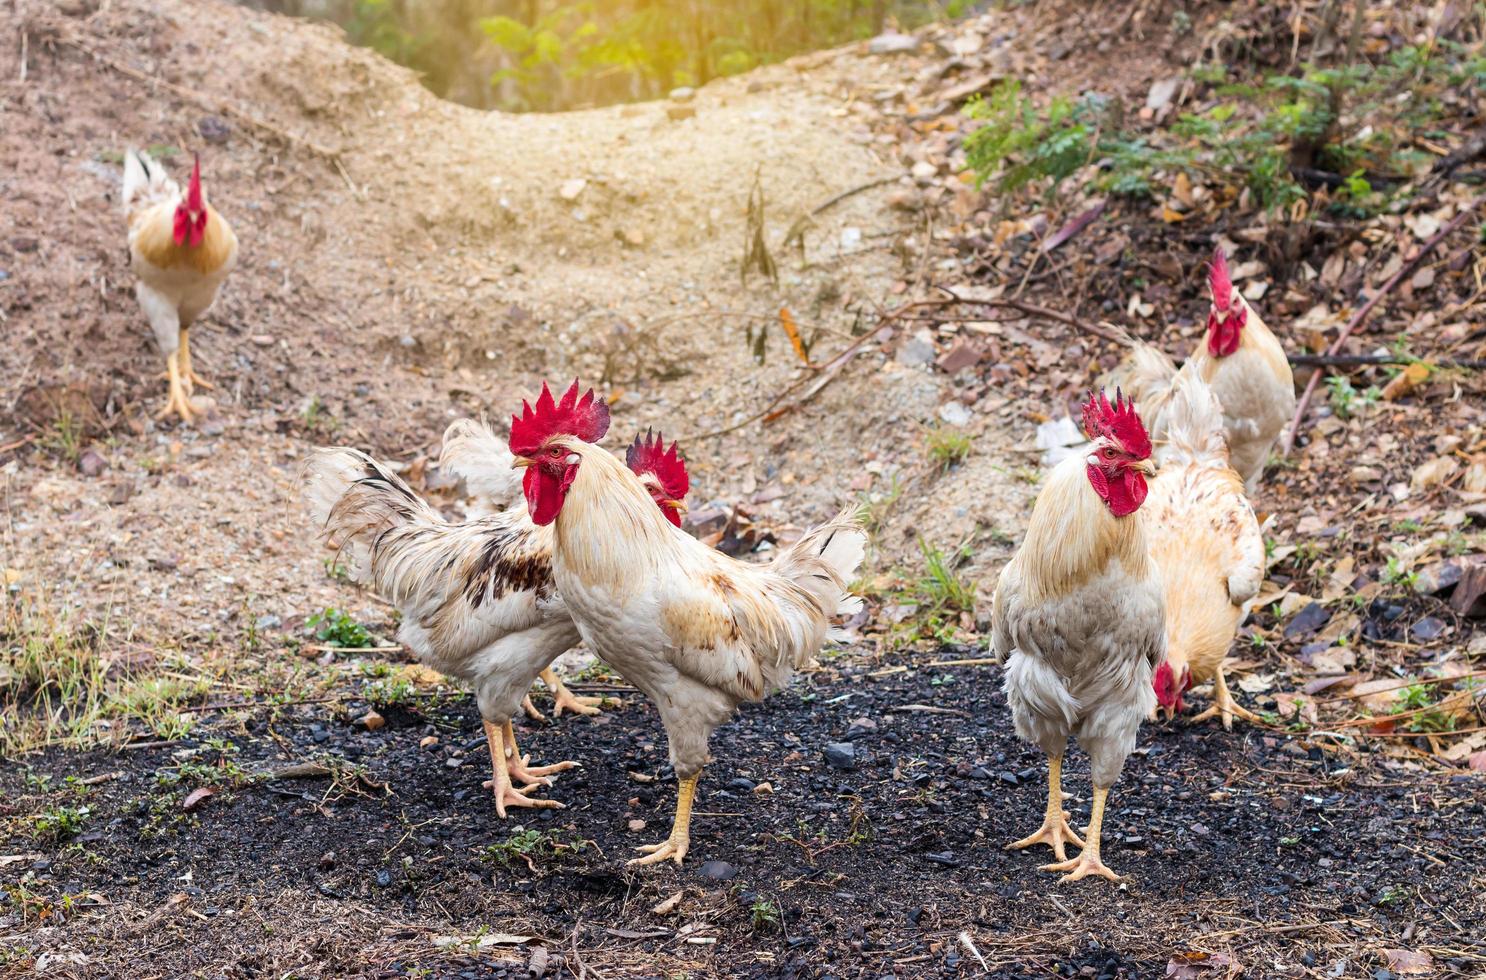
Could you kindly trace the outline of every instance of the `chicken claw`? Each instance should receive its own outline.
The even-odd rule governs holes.
[[[1114,882],[1125,880],[1102,863],[1100,855],[1100,843],[1102,824],[1108,788],[1095,787],[1089,825],[1086,831],[1087,841],[1078,857],[1052,864],[1041,866],[1040,870],[1070,872],[1059,879],[1059,884],[1080,880],[1091,875],[1096,875]]]
[[[1007,844],[1005,849],[1023,849],[1039,844],[1046,844],[1052,848],[1058,861],[1067,861],[1065,846],[1070,842],[1081,849],[1085,843],[1074,832],[1068,822],[1070,814],[1062,808],[1062,803],[1071,796],[1061,791],[1061,757],[1050,757],[1049,762],[1049,795],[1044,822],[1037,832],[1023,839]]]
[[[1231,696],[1222,670],[1220,666],[1215,677],[1213,703],[1206,709],[1188,720],[1188,724],[1195,724],[1220,715],[1224,729],[1228,731],[1232,730],[1233,718],[1236,716],[1252,724],[1264,725],[1264,721],[1260,717],[1237,703]]]
[[[581,715],[590,716],[598,715],[605,699],[601,697],[587,697],[574,695],[554,672],[549,667],[540,674],[542,681],[552,692],[554,699],[553,717],[560,717],[565,710]]]
[[[169,380],[169,392],[167,402],[155,415],[156,419],[161,419],[174,412],[183,423],[190,424],[195,421],[195,414],[190,404],[190,400],[183,384],[179,367],[177,353],[173,353],[167,357],[167,376]]]
[[[214,385],[197,374],[193,371],[189,343],[189,331],[184,329],[180,331],[180,342],[178,358],[179,369],[183,383],[187,390],[194,393],[194,387],[198,385],[207,390],[214,390]]]
[[[677,805],[671,834],[667,840],[659,844],[638,846],[646,856],[630,860],[627,864],[631,867],[656,864],[670,858],[680,867],[689,848],[689,825],[693,799],[700,776],[699,771],[679,781]]]
[[[535,799],[524,795],[546,783],[530,783],[519,790],[514,787],[506,756],[506,746],[504,737],[494,724],[486,719],[483,723],[492,761],[493,778],[483,784],[494,792],[497,813],[503,820],[507,815],[506,806],[562,809],[564,805],[557,800]]]
[[[579,767],[580,763],[573,761],[564,761],[551,765],[534,767],[530,765],[530,755],[523,756],[518,748],[512,723],[508,721],[504,725],[504,743],[506,752],[508,770],[512,779],[527,781],[532,786],[552,786],[551,775],[560,772]]]

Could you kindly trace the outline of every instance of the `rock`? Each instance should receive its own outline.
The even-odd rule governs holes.
[[[743,777],[737,777],[727,782],[727,788],[750,793],[755,789],[755,782]]]
[[[323,853],[318,861],[317,866],[319,870],[324,871],[332,870],[335,866],[336,862],[336,855],[333,850]]]
[[[696,117],[697,111],[694,105],[684,104],[674,104],[666,106],[666,115],[672,121],[680,121]]]
[[[1435,639],[1444,634],[1449,628],[1448,624],[1436,617],[1424,617],[1413,625],[1410,632],[1415,639],[1421,641],[1427,641]]]
[[[257,334],[249,336],[250,341],[254,344],[261,347],[267,347],[271,346],[275,343],[275,339],[272,335],[264,334]]]
[[[231,125],[217,116],[206,116],[199,120],[197,128],[203,139],[212,144],[217,145],[225,144],[231,134]]]
[[[437,746],[441,743],[438,736],[434,735],[428,735],[421,739],[418,746],[422,749],[426,749]]]
[[[683,86],[671,90],[669,94],[670,99],[677,102],[689,102],[695,97],[695,90],[693,87]]]
[[[734,866],[727,862],[718,860],[712,860],[704,863],[699,870],[703,876],[716,881],[726,881],[731,880],[737,875],[738,871]]]
[[[1458,613],[1469,618],[1486,618],[1486,562],[1475,561],[1465,568],[1450,600],[1451,607]]]
[[[842,229],[840,236],[840,244],[843,250],[851,250],[860,247],[862,240],[862,230],[854,226],[849,226]]]
[[[920,47],[920,42],[915,36],[889,31],[871,39],[868,44],[869,53],[875,55],[895,55],[915,52]]]
[[[631,832],[639,832],[644,830],[647,825],[646,821],[642,819],[630,819],[627,824],[628,830]]]
[[[264,614],[255,620],[255,629],[261,631],[279,628],[282,624],[282,619],[278,616],[274,614]]]
[[[911,167],[911,175],[915,181],[922,185],[932,184],[937,176],[939,170],[935,164],[925,161],[920,161]]]
[[[1370,484],[1381,482],[1384,473],[1376,467],[1364,465],[1359,465],[1351,468],[1348,474],[1349,481],[1355,485]]]
[[[562,200],[570,202],[577,200],[586,188],[588,181],[583,178],[574,178],[564,182],[559,189],[559,195]]]
[[[931,863],[944,867],[953,868],[960,866],[960,862],[952,851],[946,851],[942,852],[929,852],[924,855],[925,859]]]
[[[900,346],[896,354],[896,361],[904,366],[914,367],[927,366],[935,360],[935,349],[933,344],[928,340],[918,337],[913,337]]]
[[[969,424],[972,418],[970,411],[963,403],[956,401],[950,401],[940,406],[937,413],[940,419],[950,426],[963,428]]]
[[[840,770],[854,770],[857,766],[857,753],[856,746],[850,742],[834,742],[827,745],[824,750],[825,761],[833,768]]]
[[[375,710],[371,710],[356,721],[356,725],[363,727],[368,731],[375,731],[380,729],[385,726],[385,718]]]
[[[375,884],[379,887],[384,888],[391,886],[391,873],[386,869],[379,869],[374,877]]]
[[[949,351],[939,357],[935,363],[938,368],[948,374],[954,374],[958,372],[976,366],[984,355],[982,350],[962,337]]]
[[[1434,595],[1453,587],[1460,581],[1464,569],[1457,559],[1432,563],[1416,570],[1415,589],[1419,594]]]
[[[78,460],[78,468],[83,475],[90,478],[96,478],[106,470],[109,465],[102,455],[95,450],[89,449],[82,453]]]

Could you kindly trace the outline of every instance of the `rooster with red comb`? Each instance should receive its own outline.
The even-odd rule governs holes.
[[[1197,376],[1216,396],[1222,408],[1224,438],[1229,450],[1231,467],[1240,475],[1249,494],[1255,493],[1274,445],[1294,411],[1296,401],[1292,371],[1281,343],[1234,286],[1225,253],[1218,247],[1208,267],[1209,306],[1206,335],[1180,370]],[[1166,442],[1178,369],[1167,355],[1149,344],[1135,343],[1129,356],[1109,375],[1109,382],[1121,381],[1135,402],[1155,441]]]
[[[224,280],[235,265],[238,245],[232,228],[208,202],[202,185],[200,159],[196,159],[185,194],[159,164],[141,151],[130,149],[125,154],[122,201],[129,228],[128,236],[131,267],[137,276],[136,295],[166,360],[169,395],[157,418],[173,413],[184,422],[192,422],[198,412],[191,400],[196,386],[213,387],[193,370],[188,332],[195,321],[212,305]]]
[[[1091,443],[1084,456],[1073,455],[1056,466],[1036,499],[1024,542],[1000,576],[993,607],[992,650],[1005,666],[1004,687],[1018,735],[1040,746],[1049,760],[1048,800],[1043,825],[1032,835],[1007,845],[1013,850],[1048,844],[1058,860],[1042,870],[1066,872],[1061,881],[1074,881],[1091,875],[1120,880],[1101,860],[1100,839],[1106,799],[1134,745],[1139,724],[1155,707],[1152,673],[1165,654],[1165,613],[1161,577],[1149,554],[1144,504],[1153,470],[1151,441],[1133,405],[1118,392],[1112,402],[1102,391],[1086,400],[1081,420]],[[1085,842],[1074,834],[1063,806],[1061,764],[1071,735],[1090,756],[1094,799]],[[1075,859],[1066,858],[1069,843],[1082,849]]]
[[[533,522],[553,528],[552,577],[587,645],[655,703],[666,731],[679,789],[671,834],[630,863],[682,862],[690,847],[691,810],[713,729],[728,719],[741,702],[761,700],[814,655],[829,638],[835,618],[855,612],[861,602],[845,590],[863,556],[866,536],[853,507],[809,532],[765,566],[744,563],[717,552],[678,529],[657,494],[685,490],[684,478],[657,472],[651,484],[585,438],[590,412],[576,396],[556,402],[544,391],[542,399],[512,420],[510,448],[520,469]],[[631,457],[667,462],[679,459],[656,435],[633,446]]]
[[[446,431],[440,466],[463,477],[471,493],[504,510],[472,520],[449,523],[386,466],[351,448],[319,449],[307,459],[303,474],[305,494],[318,529],[354,581],[370,587],[401,611],[398,637],[429,667],[469,682],[474,689],[490,750],[496,810],[504,818],[508,807],[558,807],[558,802],[530,795],[575,762],[536,767],[518,750],[512,717],[539,674],[552,689],[558,705],[588,715],[596,709],[567,693],[548,665],[579,641],[579,632],[552,580],[552,527],[534,524],[521,498],[543,494],[543,475],[528,470],[521,481],[514,478],[512,457],[504,442],[481,423],[461,419]],[[630,466],[665,521],[675,521],[688,487],[687,473],[674,444],[666,451],[656,441],[638,438],[630,453]],[[558,402],[544,388],[538,409],[563,421],[587,443],[602,438],[609,425],[607,407],[590,396],[579,399],[576,385]]]

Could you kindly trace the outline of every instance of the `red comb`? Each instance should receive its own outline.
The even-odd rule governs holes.
[[[665,448],[663,436],[648,428],[644,435],[638,435],[626,452],[626,464],[637,475],[648,473],[654,474],[660,483],[665,495],[674,500],[682,500],[689,491],[689,478],[684,462],[678,455],[677,444],[673,441],[669,449]]]
[[[1227,312],[1232,302],[1232,283],[1225,254],[1221,246],[1217,246],[1209,268],[1209,285],[1214,307],[1221,312]]]
[[[1125,399],[1117,387],[1116,398],[1112,405],[1103,389],[1096,394],[1091,392],[1082,410],[1082,426],[1089,439],[1108,438],[1118,444],[1125,452],[1138,459],[1148,458],[1152,447],[1144,426],[1135,409],[1133,402]]]
[[[545,381],[534,408],[523,399],[523,410],[520,417],[513,415],[509,446],[514,455],[523,456],[535,453],[547,440],[556,435],[570,435],[590,443],[596,442],[608,431],[610,418],[607,404],[597,399],[591,389],[580,397],[577,379],[556,403]]]
[[[193,211],[204,211],[204,202],[201,185],[199,153],[195,158],[193,169],[188,188],[187,203],[188,208]]]

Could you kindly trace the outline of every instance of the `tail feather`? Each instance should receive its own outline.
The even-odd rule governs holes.
[[[442,525],[443,518],[392,471],[362,452],[347,448],[318,449],[308,457],[301,471],[302,488],[312,516],[325,540],[334,548],[351,579],[361,584],[375,586],[374,552],[379,539],[390,530],[410,524]]]
[[[1166,443],[1158,453],[1158,462],[1165,463],[1228,465],[1228,448],[1225,440],[1223,415],[1220,403],[1214,391],[1195,371],[1185,369],[1179,372],[1172,385],[1165,414]]]
[[[860,506],[850,505],[830,521],[810,530],[796,542],[783,550],[775,560],[771,569],[821,600],[823,607],[839,618],[854,615],[863,607],[861,598],[848,592],[846,587],[854,577],[865,556],[867,537]]]
[[[505,440],[498,437],[485,422],[472,419],[462,419],[454,422],[445,430],[439,466],[464,479],[470,495],[481,497],[496,509],[506,509],[522,500],[521,472],[511,467],[514,459]]]
[[[124,154],[124,169],[121,196],[122,207],[126,214],[169,200],[179,194],[178,185],[168,176],[163,168],[142,151],[130,147]]]

